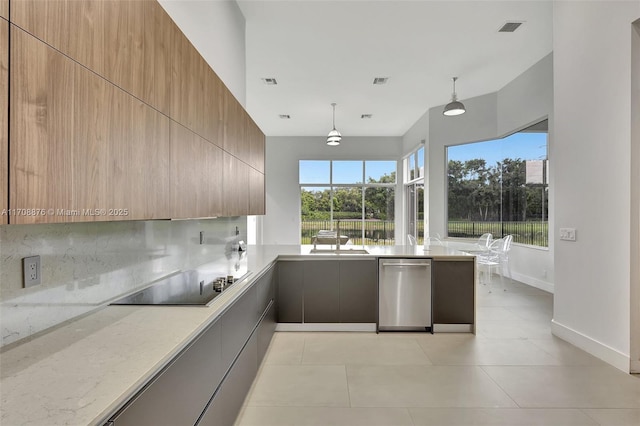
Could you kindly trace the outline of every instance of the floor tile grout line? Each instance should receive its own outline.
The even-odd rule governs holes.
[[[517,408],[521,409],[527,407],[522,407],[498,382],[485,370],[485,367],[489,367],[487,366],[478,366],[483,373],[511,400],[515,404]],[[501,367],[505,367],[503,364]],[[492,367],[497,367],[495,366],[489,366]]]
[[[352,407],[351,398],[351,392],[349,384],[349,380],[347,366],[346,364],[343,364],[345,376],[345,379],[347,387],[347,394],[348,404],[349,408],[355,408]]]

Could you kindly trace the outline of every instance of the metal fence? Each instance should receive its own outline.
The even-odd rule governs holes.
[[[346,220],[342,219],[339,224],[340,230],[340,234],[348,236],[351,243],[355,245],[395,245],[395,225],[393,221],[375,220]],[[332,230],[331,221],[315,220],[317,221],[301,221],[301,244],[312,244],[314,236],[321,230]],[[363,237],[363,226],[364,228],[364,240]]]
[[[477,238],[486,233],[491,233],[494,238],[501,238],[507,235],[513,235],[513,242],[518,243],[543,247],[548,247],[548,222],[533,221],[513,222],[489,222],[449,221],[447,237],[472,238]],[[395,225],[393,221],[373,220],[344,220],[340,221],[340,233],[349,237],[351,243],[355,245],[395,245]],[[330,220],[301,221],[301,244],[312,244],[313,237],[321,230],[328,230],[332,229]],[[424,236],[423,223],[421,220],[419,226],[418,235]],[[422,238],[420,237],[418,243],[422,244]],[[364,225],[364,241],[362,235]]]
[[[507,235],[513,235],[513,242],[544,247],[548,247],[548,222],[533,221],[511,222],[482,222],[460,221],[448,221],[448,237],[477,238],[486,233],[492,233],[494,238],[501,238]]]

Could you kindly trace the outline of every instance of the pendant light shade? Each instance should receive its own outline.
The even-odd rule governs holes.
[[[335,111],[336,103],[332,103],[333,111],[333,128],[329,133],[327,139],[327,145],[331,146],[335,146],[339,145],[342,138],[340,132],[336,130],[335,125]]]
[[[458,101],[455,89],[455,83],[458,77],[453,77],[453,90],[451,102],[446,105],[443,112],[444,116],[454,116],[464,114],[466,110],[464,105]]]

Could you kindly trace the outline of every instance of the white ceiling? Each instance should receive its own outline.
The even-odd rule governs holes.
[[[459,76],[456,90],[461,100],[498,90],[552,51],[552,1],[440,1],[418,0],[409,1],[359,0],[321,1],[314,0],[256,1],[236,0],[246,19],[247,110],[267,136],[325,136],[331,128],[331,103],[336,101],[336,126],[343,136],[402,136],[430,108],[450,101],[452,87],[451,76]],[[498,33],[498,29],[507,21],[526,21],[515,33]],[[386,85],[376,86],[372,84],[374,77],[390,77]],[[278,86],[266,86],[261,79],[267,77],[277,78]],[[361,114],[374,114],[372,119],[360,119]],[[291,120],[280,119],[279,114],[290,114]]]

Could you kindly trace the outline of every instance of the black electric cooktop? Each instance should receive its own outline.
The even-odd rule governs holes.
[[[235,277],[222,276],[210,278],[207,280],[203,279],[196,271],[186,271],[167,277],[144,289],[111,303],[113,305],[180,305],[205,306],[224,291],[235,283],[243,280],[251,274],[247,272],[241,276]],[[220,284],[224,281],[224,285]]]

